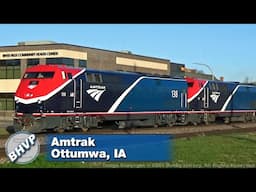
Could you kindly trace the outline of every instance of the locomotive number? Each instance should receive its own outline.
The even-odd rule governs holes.
[[[172,98],[178,98],[178,90],[172,90],[171,92]]]

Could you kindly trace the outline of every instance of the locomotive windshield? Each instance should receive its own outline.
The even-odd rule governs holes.
[[[26,72],[23,78],[26,79],[31,79],[46,78],[53,78],[54,74],[54,72]]]

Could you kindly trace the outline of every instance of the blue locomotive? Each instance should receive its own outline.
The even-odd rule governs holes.
[[[234,120],[255,120],[256,100],[256,87],[253,85],[244,85],[234,82],[209,81],[189,78],[183,79],[179,79],[127,72],[122,72],[104,71],[76,68],[70,68],[65,66],[55,65],[38,65],[27,69],[18,87],[15,97],[16,114],[14,120],[14,127],[16,131],[25,129],[34,132],[40,132],[50,130],[62,131],[76,129],[100,128],[107,125],[118,128],[152,126],[156,127],[161,126],[179,124],[184,125],[190,123],[196,124],[204,122],[206,123],[214,121],[218,118],[222,119],[226,122]]]

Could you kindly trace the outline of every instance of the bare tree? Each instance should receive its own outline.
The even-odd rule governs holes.
[[[246,76],[243,82],[244,83],[249,83],[249,78],[250,77]]]

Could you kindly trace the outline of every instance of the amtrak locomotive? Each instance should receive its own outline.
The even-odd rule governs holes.
[[[191,78],[177,79],[168,77],[147,75],[138,73],[105,71],[93,70],[82,68],[70,68],[66,66],[54,65],[38,65],[27,69],[17,89],[15,97],[15,108],[16,112],[14,120],[14,127],[15,131],[26,130],[36,133],[52,130],[61,132],[66,130],[81,129],[85,131],[91,128],[101,128],[108,125],[118,128],[152,126],[156,127],[158,126],[185,125],[189,123],[196,124],[214,122],[217,118],[226,122],[235,121],[254,121],[256,109],[256,86],[234,82],[210,81]]]

